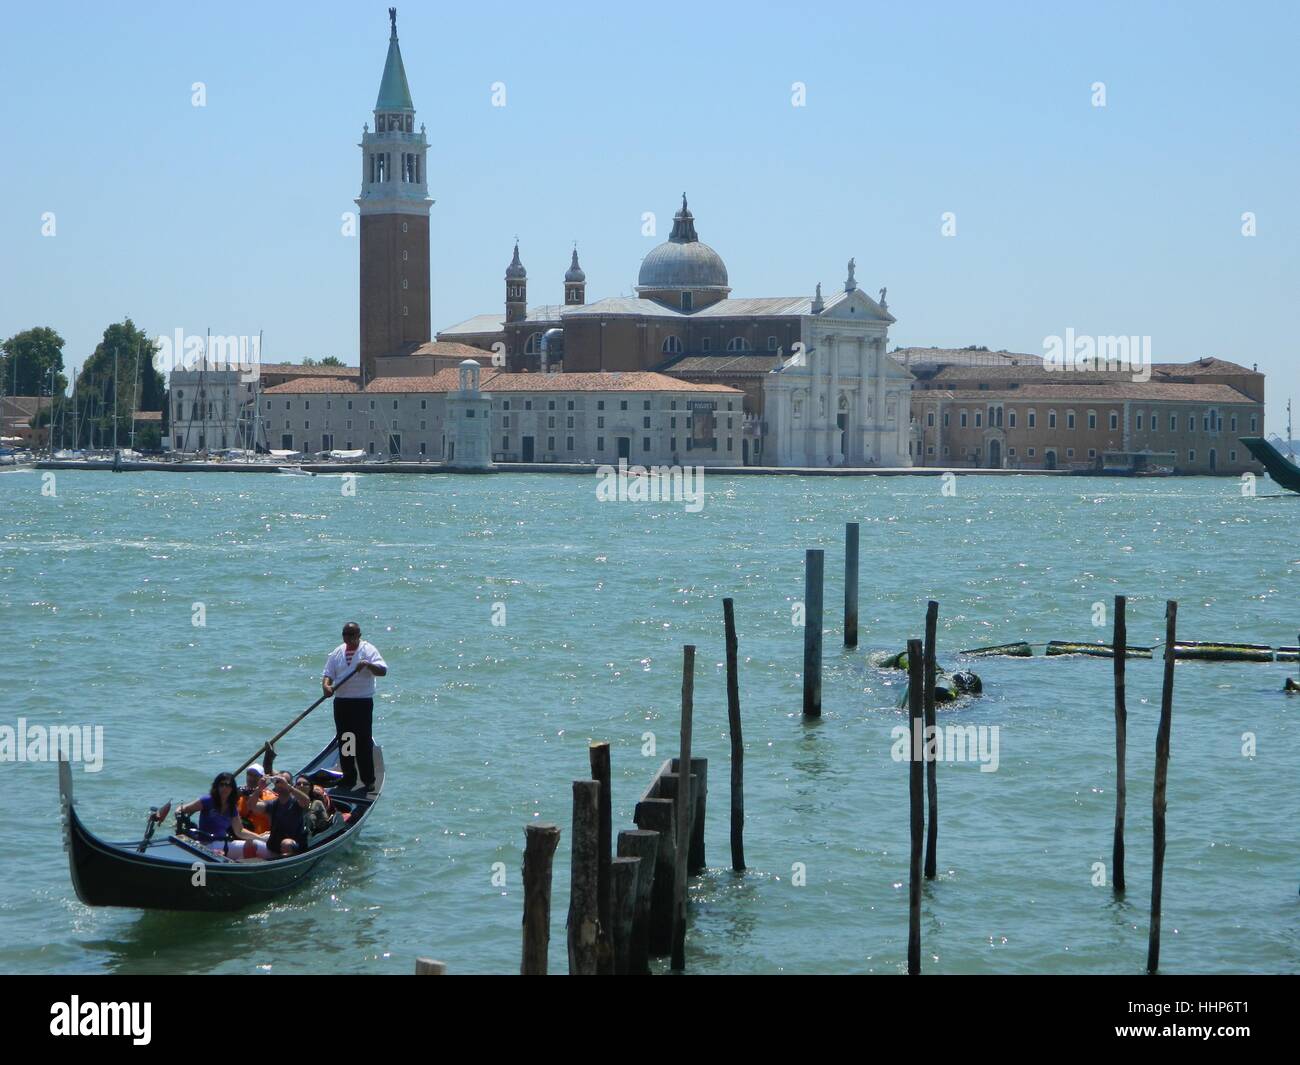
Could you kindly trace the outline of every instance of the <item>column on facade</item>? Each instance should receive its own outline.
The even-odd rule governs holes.
[[[868,454],[867,430],[869,413],[868,388],[871,380],[867,338],[859,335],[855,340],[855,349],[859,378],[857,399],[858,415],[853,438],[856,450],[855,461],[857,465],[866,465]]]
[[[885,404],[885,338],[881,337],[876,340],[873,346],[875,350],[873,355],[874,389],[874,414],[872,427],[873,437],[873,454],[877,463],[883,463],[883,433],[885,426],[886,409]]]
[[[839,381],[839,359],[840,337],[836,335],[828,335],[826,339],[829,359],[829,392],[827,404],[827,452],[833,465],[840,456],[840,447],[837,421],[838,417]]]

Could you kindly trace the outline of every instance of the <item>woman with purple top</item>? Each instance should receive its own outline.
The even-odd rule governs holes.
[[[228,772],[221,772],[214,779],[209,793],[177,808],[177,815],[199,813],[198,832],[207,839],[201,841],[210,849],[233,858],[266,856],[265,839],[244,827],[238,812],[238,788],[234,775]]]

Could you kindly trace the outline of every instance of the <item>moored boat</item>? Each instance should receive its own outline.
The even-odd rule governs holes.
[[[1265,468],[1272,479],[1282,487],[1294,492],[1300,492],[1300,467],[1286,456],[1269,441],[1261,437],[1243,437],[1240,441]]]
[[[385,773],[381,747],[375,744],[375,790],[368,792],[330,788],[329,783],[339,778],[337,742],[333,741],[298,773],[327,788],[336,811],[327,826],[309,837],[306,849],[299,854],[268,860],[233,860],[206,848],[199,833],[183,832],[154,840],[150,832],[141,840],[108,843],[86,828],[74,806],[71,764],[61,759],[59,769],[63,830],[73,884],[80,901],[93,906],[115,906],[186,911],[228,911],[274,900],[308,880],[322,865],[350,846],[371,814],[383,789]]]

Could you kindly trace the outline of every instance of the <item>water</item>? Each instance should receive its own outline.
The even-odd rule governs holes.
[[[921,630],[926,599],[940,600],[940,663],[963,647],[1015,640],[1110,638],[1092,623],[1094,604],[1127,593],[1130,642],[1152,644],[1163,636],[1163,600],[1177,598],[1181,636],[1273,644],[1296,641],[1297,496],[1243,498],[1233,480],[960,479],[953,499],[935,478],[709,478],[699,514],[676,504],[597,503],[591,477],[499,475],[490,478],[363,475],[351,497],[337,478],[64,472],[46,497],[37,472],[0,474],[0,612],[6,663],[4,722],[102,724],[106,749],[102,773],[76,772],[77,806],[92,828],[113,839],[138,836],[149,804],[193,798],[317,697],[320,668],[345,619],[356,618],[390,663],[375,713],[390,772],[383,804],[350,856],[305,889],[268,908],[221,916],[88,909],[74,898],[59,833],[54,765],[0,763],[0,971],[49,972],[411,972],[417,954],[442,958],[453,972],[518,971],[523,824],[535,819],[560,823],[552,922],[551,971],[564,971],[570,780],[587,775],[589,739],[612,742],[615,828],[629,826],[634,801],[676,742],[682,644],[698,644],[694,752],[710,759],[709,873],[694,884],[687,959],[693,972],[902,971],[907,939],[907,766],[889,757],[901,676],[868,667],[866,651],[899,649]],[[924,887],[923,963],[932,972],[1139,972],[1145,964],[1151,859],[1151,790],[1161,662],[1129,663],[1128,897],[1092,885],[1094,862],[1109,862],[1115,796],[1111,664],[1103,659],[978,660],[986,695],[939,720],[1000,727],[999,769],[940,764],[939,880]],[[1289,665],[1187,663],[1176,669],[1161,965],[1168,972],[1290,972],[1300,959],[1296,700],[1279,693]],[[736,598],[746,759],[746,876],[728,871],[726,702],[721,599]],[[809,725],[800,715],[802,633],[790,620],[802,592],[803,550],[827,549],[825,717]],[[841,651],[843,521],[862,521],[861,650]],[[332,731],[324,707],[281,744],[281,766],[300,765]],[[505,603],[505,625],[493,626],[493,603]],[[494,863],[504,863],[506,887],[493,886]]]

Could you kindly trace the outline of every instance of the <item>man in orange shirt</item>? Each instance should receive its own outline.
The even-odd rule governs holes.
[[[238,802],[238,813],[252,832],[264,837],[270,832],[270,817],[258,808],[258,802],[275,802],[276,792],[265,789],[265,775],[261,766],[256,764],[248,767],[246,774],[246,787],[242,789]]]

